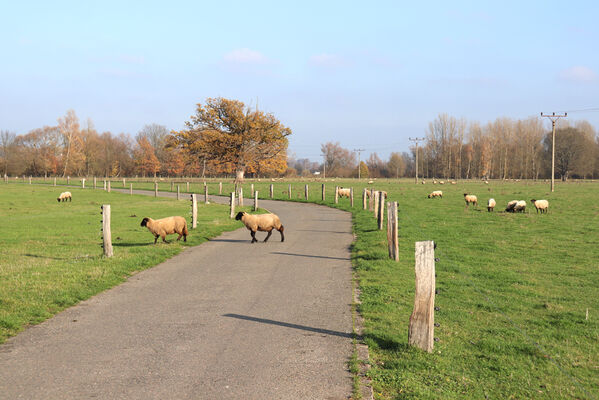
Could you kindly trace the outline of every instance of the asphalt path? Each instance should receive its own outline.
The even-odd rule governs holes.
[[[250,244],[251,236],[246,228],[226,233],[204,244],[191,248],[155,267],[132,276],[124,283],[62,312],[44,323],[29,328],[0,347],[0,399],[11,399],[348,399],[351,394],[352,381],[347,364],[352,352],[351,278],[350,245],[352,241],[351,214],[322,206],[261,200],[259,205],[279,215],[285,227],[285,242],[280,242],[280,234],[275,230],[267,243]],[[211,201],[228,202],[226,198],[211,197]],[[257,238],[262,241],[266,233],[257,233]]]

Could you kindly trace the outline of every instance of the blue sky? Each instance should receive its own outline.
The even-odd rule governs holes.
[[[44,125],[52,125],[70,109],[74,109],[82,122],[90,118],[98,131],[136,134],[145,124],[156,123],[178,131],[195,111],[195,105],[210,97],[234,98],[272,113],[293,130],[289,149],[298,156],[320,161],[320,144],[336,140],[347,148],[362,148],[386,158],[393,151],[408,151],[408,137],[423,136],[429,124],[440,112],[484,123],[499,117],[524,118],[546,112],[599,108],[599,3],[590,1],[558,2],[491,2],[469,1],[435,2],[414,4],[395,1],[354,2],[326,1],[283,2],[279,1],[168,2],[142,1],[32,1],[3,3],[0,18],[0,128],[20,134]],[[570,113],[571,120],[586,119],[599,129],[599,111]]]

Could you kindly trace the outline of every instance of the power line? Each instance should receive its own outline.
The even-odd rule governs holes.
[[[416,147],[415,162],[415,182],[417,185],[418,181],[418,145],[419,141],[423,141],[427,139],[423,138],[411,138],[410,136],[409,140],[413,142],[415,142]]]
[[[549,118],[552,122],[552,161],[551,184],[551,192],[554,192],[554,180],[555,172],[554,174],[555,160],[555,126],[558,119],[567,117],[567,112],[561,115],[554,112],[550,115],[545,115],[541,111],[541,117]]]
[[[361,164],[360,157],[360,153],[363,151],[365,151],[365,149],[355,149],[352,151],[357,152],[358,152],[358,176],[359,180],[361,177],[361,173],[360,162]]]

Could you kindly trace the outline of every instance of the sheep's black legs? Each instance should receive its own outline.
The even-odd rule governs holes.
[[[279,231],[281,235],[281,242],[284,242],[284,226],[280,225],[282,226],[280,227]]]
[[[159,235],[155,236],[155,240],[154,244],[156,244],[159,236],[157,236]]]
[[[268,230],[268,233],[265,239],[264,238],[264,242],[268,242],[267,241],[271,235],[272,233],[272,228],[269,232]]]
[[[251,231],[252,240],[251,243],[257,242],[258,241],[255,236],[256,232],[255,231]]]

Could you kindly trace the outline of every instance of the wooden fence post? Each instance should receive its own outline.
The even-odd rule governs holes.
[[[67,185],[70,185],[70,176],[67,176]]]
[[[29,183],[31,186],[32,182],[32,178],[30,175],[29,179]]]
[[[387,202],[387,235],[389,255],[390,258],[396,261],[399,261],[398,246],[398,202]]]
[[[378,221],[378,229],[381,230],[383,229],[384,221],[384,212],[385,200],[385,196],[384,192],[380,191],[379,194],[379,203],[377,219]]]
[[[292,188],[290,183],[288,186],[288,196],[290,200],[292,196]]]
[[[97,179],[98,178],[94,177],[93,182],[93,188],[96,189],[97,187]],[[56,179],[55,177],[54,183],[56,184]]]
[[[156,182],[154,182],[154,187],[155,197],[159,196],[158,195],[158,183]]]
[[[102,222],[103,244],[103,250],[104,256],[109,257],[113,257],[113,249],[111,241],[111,214],[110,205],[101,205],[102,215]]]
[[[189,188],[190,186],[189,182],[186,182],[186,192],[189,192]]]
[[[174,182],[172,181],[169,183],[171,184],[170,191],[173,192],[174,190]]]
[[[309,187],[307,183],[305,186],[305,200],[308,201],[309,197]]]
[[[274,197],[274,185],[272,184],[270,184],[270,198],[273,199]]]
[[[84,177],[82,180],[82,186],[83,190],[85,187],[85,183],[86,179]]]
[[[107,187],[105,178],[103,181],[103,190],[105,190],[106,192]]]
[[[434,311],[435,289],[435,274],[434,245],[434,241],[423,241],[415,243],[415,264],[416,280],[414,309],[410,317],[408,341],[410,345],[418,347],[428,352],[432,352],[434,343]]]
[[[130,183],[130,195],[134,194],[133,193],[133,185],[134,184]]]
[[[126,178],[123,178],[123,188],[127,187],[126,186]]]
[[[369,211],[373,211],[374,209],[374,205],[375,193],[372,188],[369,189],[369,193],[370,195],[368,204],[369,202],[368,208],[369,206]]]
[[[238,204],[241,206],[243,206],[243,189],[240,185],[239,189],[238,202]]]
[[[326,190],[324,182],[322,185],[322,200],[324,203],[326,196]]]
[[[253,182],[250,186],[251,193],[251,197],[254,197],[254,191],[255,193],[254,189],[254,185]]]
[[[231,192],[230,197],[230,218],[234,218],[235,216],[235,192]]]
[[[192,229],[195,229],[197,226],[197,198],[196,194],[191,194],[192,208]]]
[[[111,182],[109,179],[107,182],[107,192],[111,192]]]
[[[208,189],[207,185],[204,185],[204,203],[207,204],[208,204]]]
[[[254,206],[253,210],[256,211],[257,211],[258,207],[258,191],[255,191],[254,194]]]
[[[180,200],[180,185],[177,185],[177,200]]]
[[[363,210],[366,210],[367,208],[367,190],[365,187],[363,190],[362,196]]]
[[[219,195],[222,195],[222,182],[219,182]]]
[[[338,204],[339,198],[339,186],[336,186],[335,189],[335,201],[334,199],[335,204]]]
[[[378,214],[379,202],[380,192],[378,191],[374,191],[373,195],[370,197],[374,198],[373,203],[373,207],[374,217],[377,218],[378,218]]]

